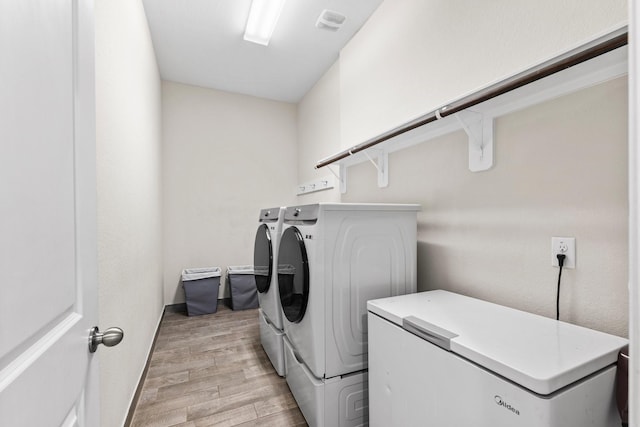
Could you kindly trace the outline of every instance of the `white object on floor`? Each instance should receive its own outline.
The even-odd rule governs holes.
[[[353,204],[322,204],[287,207],[278,256],[278,282],[284,317],[286,378],[292,392],[310,426],[357,426],[365,424],[368,414],[366,380],[367,356],[367,321],[366,302],[370,299],[416,292],[416,218],[419,205]]]
[[[618,427],[620,422],[615,405],[615,366],[618,350],[627,344],[626,339],[498,305],[444,291],[431,291],[412,295],[368,301],[370,346],[369,360],[370,426],[473,425],[479,427],[510,427],[514,425],[525,427]]]

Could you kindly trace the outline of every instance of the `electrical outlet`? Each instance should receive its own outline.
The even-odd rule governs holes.
[[[557,256],[559,254],[564,254],[566,257],[564,261],[563,268],[574,269],[576,264],[575,238],[571,237],[552,237],[551,242],[551,248],[552,266],[559,267]]]

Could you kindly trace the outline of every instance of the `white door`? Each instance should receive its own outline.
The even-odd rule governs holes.
[[[93,0],[1,0],[0,8],[0,425],[18,427],[67,426],[98,426],[97,359],[88,352],[88,332],[97,319],[96,218]]]

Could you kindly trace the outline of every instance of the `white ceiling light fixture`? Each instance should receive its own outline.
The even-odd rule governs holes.
[[[269,42],[281,13],[285,0],[253,0],[251,6],[244,34],[244,40],[267,46]]]

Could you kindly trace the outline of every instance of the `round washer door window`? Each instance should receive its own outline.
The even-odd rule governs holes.
[[[266,224],[261,224],[256,233],[254,248],[254,273],[257,290],[261,293],[267,292],[270,286],[272,276],[273,252],[270,230]]]
[[[282,235],[279,248],[278,261],[278,283],[282,308],[284,314],[289,321],[295,323],[301,321],[304,316],[307,306],[309,291],[309,274],[307,254],[303,238],[299,230],[295,227],[291,227],[286,229]]]

